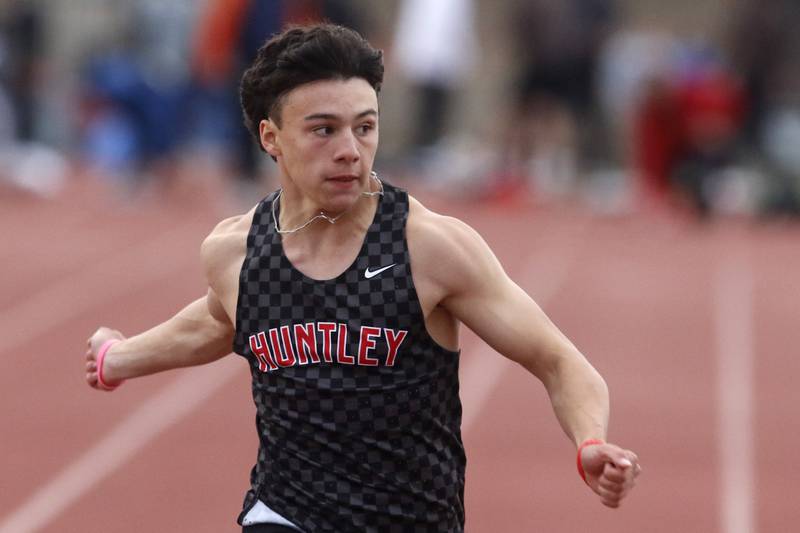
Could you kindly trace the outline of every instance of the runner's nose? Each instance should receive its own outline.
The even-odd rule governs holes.
[[[336,161],[346,162],[351,164],[360,161],[359,143],[351,130],[343,130],[343,132],[338,143],[335,157]]]

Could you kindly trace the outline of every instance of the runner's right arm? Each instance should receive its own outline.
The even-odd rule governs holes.
[[[86,372],[87,383],[94,388],[103,389],[98,383],[97,370],[97,355],[101,346],[108,340],[119,339],[106,353],[103,365],[104,382],[112,385],[126,379],[143,376],[171,369],[209,363],[230,353],[234,331],[234,327],[213,290],[209,289],[208,294],[191,303],[170,319],[140,334],[126,339],[120,332],[103,327],[99,328],[88,341]]]
[[[172,369],[209,363],[231,352],[238,290],[239,270],[245,255],[246,241],[255,207],[248,214],[229,218],[221,222],[205,240],[201,248],[201,255],[209,287],[207,295],[191,303],[172,318],[142,333],[126,340],[120,332],[101,327],[90,339],[86,357],[86,379],[89,385],[98,389],[107,390],[98,383],[97,358],[100,349],[107,340],[116,339],[121,341],[111,346],[106,353],[102,367],[104,383],[112,386],[119,381]]]

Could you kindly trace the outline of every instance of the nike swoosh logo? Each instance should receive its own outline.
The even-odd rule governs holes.
[[[371,271],[369,267],[366,269],[364,275],[366,279],[370,279],[391,268],[397,265],[396,264],[396,263],[378,269],[373,271]]]

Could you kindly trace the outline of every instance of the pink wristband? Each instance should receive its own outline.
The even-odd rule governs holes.
[[[122,380],[112,385],[106,382],[103,376],[104,359],[109,349],[115,344],[119,342],[119,339],[110,339],[102,344],[98,352],[96,360],[98,384],[106,390],[114,390],[125,381]]]
[[[588,446],[605,444],[604,440],[598,439],[588,439],[581,444],[578,449],[577,454],[577,467],[579,474],[585,483],[589,484],[586,479],[586,474],[583,467],[581,459],[581,454],[583,449]]]

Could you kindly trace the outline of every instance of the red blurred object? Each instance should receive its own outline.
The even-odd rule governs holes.
[[[669,177],[682,148],[679,99],[670,85],[663,80],[652,80],[646,89],[642,103],[635,117],[634,126],[634,152],[635,164],[641,179],[641,190],[647,199],[665,197],[669,190]]]
[[[680,85],[679,92],[684,130],[683,134],[689,146],[695,150],[704,151],[730,141],[738,132],[744,116],[744,93],[738,80],[724,71],[716,70]]]
[[[728,146],[738,134],[742,125],[745,108],[744,92],[738,80],[724,70],[714,69],[681,81],[676,84],[662,79],[652,80],[646,90],[634,121],[634,152],[635,164],[641,179],[641,191],[647,200],[661,202],[667,200],[671,190],[671,175],[684,158],[692,154],[709,154]]]

